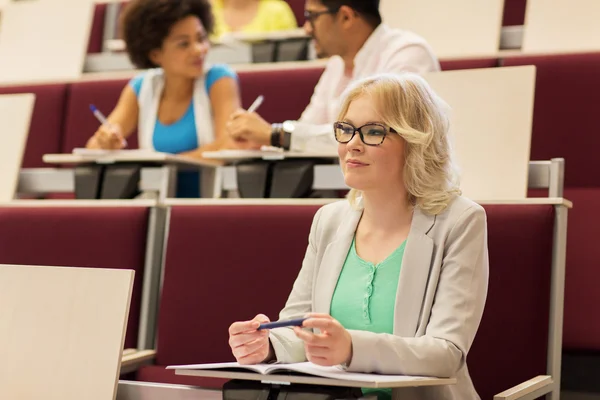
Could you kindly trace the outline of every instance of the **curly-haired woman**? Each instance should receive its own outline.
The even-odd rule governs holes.
[[[168,153],[179,154],[200,158],[203,151],[217,150],[232,145],[225,132],[225,124],[229,117],[240,105],[237,75],[227,65],[206,65],[205,59],[210,48],[209,37],[214,24],[210,0],[133,0],[128,3],[121,20],[123,33],[130,59],[139,68],[148,70],[132,79],[123,90],[116,106],[108,117],[108,123],[102,125],[88,142],[87,148],[119,149],[124,146],[125,140],[138,127],[139,147]],[[199,193],[199,174],[195,172],[181,172],[178,178],[178,197],[197,197]]]

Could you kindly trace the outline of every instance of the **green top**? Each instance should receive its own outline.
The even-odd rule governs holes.
[[[355,238],[354,238],[340,274],[331,302],[330,314],[347,329],[393,334],[394,315],[395,303],[398,282],[406,240],[391,254],[383,261],[376,265],[360,258],[356,251]],[[368,389],[364,388],[363,394],[377,394],[378,399],[391,399],[391,389]]]

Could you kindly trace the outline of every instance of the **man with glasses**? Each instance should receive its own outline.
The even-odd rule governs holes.
[[[327,66],[316,87],[310,103],[298,121],[287,121],[282,124],[270,124],[255,113],[240,111],[234,114],[228,125],[228,130],[233,139],[250,141],[258,145],[270,145],[296,151],[315,152],[335,152],[336,143],[331,131],[339,106],[338,99],[350,82],[379,73],[399,73],[405,71],[420,73],[440,70],[439,62],[424,39],[414,33],[390,28],[383,23],[379,10],[379,0],[306,0],[305,11],[306,21],[303,29],[312,37],[315,49],[319,57],[330,57]]]

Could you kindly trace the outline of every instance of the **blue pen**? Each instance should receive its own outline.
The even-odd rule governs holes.
[[[267,329],[271,329],[275,328],[293,326],[302,326],[303,322],[309,318],[298,318],[300,319],[296,319],[281,321],[273,322],[260,324],[257,330]]]
[[[95,105],[91,104],[90,103],[89,107],[93,114],[98,120],[102,125],[110,125],[108,122],[106,117],[99,111]]]
[[[90,103],[89,107],[93,114],[100,123],[109,127],[111,126],[107,119],[102,112],[99,111],[95,105],[91,104]],[[124,144],[123,148],[127,145],[127,141],[123,138]]]

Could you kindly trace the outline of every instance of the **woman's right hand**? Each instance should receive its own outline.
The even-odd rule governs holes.
[[[119,126],[114,124],[109,125],[101,125],[87,143],[85,147],[95,149],[118,150],[124,148],[126,145],[126,141],[122,134]]]
[[[249,321],[235,322],[229,327],[229,344],[238,363],[243,364],[257,364],[267,361],[271,356],[270,352],[271,346],[269,340],[269,330],[257,330],[261,322],[262,323],[270,322],[269,318],[261,313]]]

